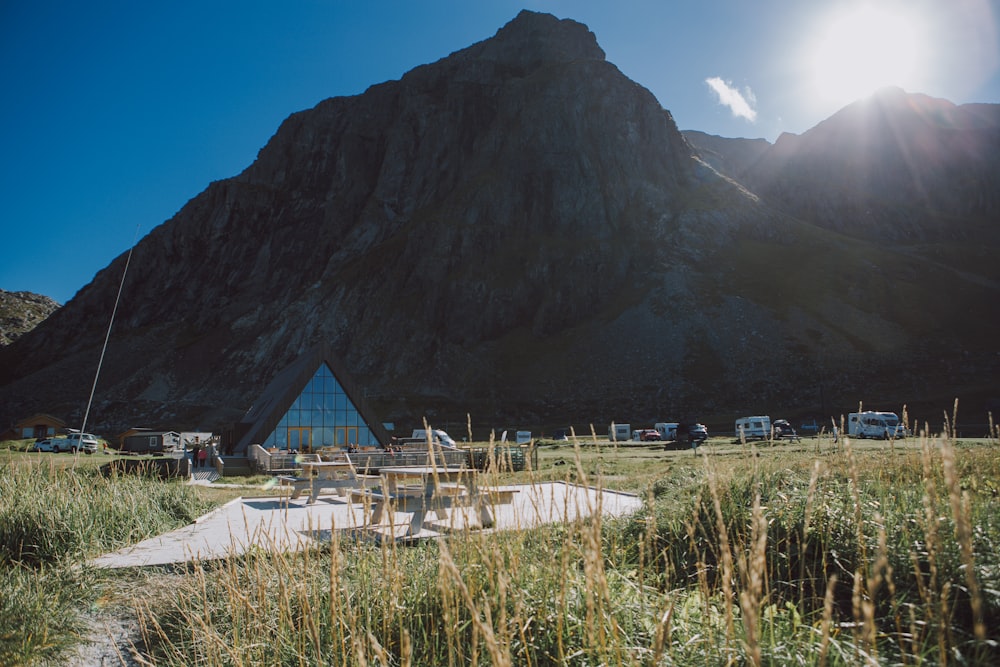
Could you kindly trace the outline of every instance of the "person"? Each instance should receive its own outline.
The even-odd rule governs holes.
[[[207,460],[207,451],[205,447],[200,447],[197,451],[198,467],[205,467]]]

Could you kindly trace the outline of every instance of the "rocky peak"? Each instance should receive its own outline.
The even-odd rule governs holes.
[[[466,56],[493,61],[529,71],[544,63],[565,62],[584,60],[605,60],[605,54],[597,42],[596,36],[583,24],[567,19],[561,20],[549,14],[522,10],[513,20],[499,30],[493,38],[474,45],[460,52]]]
[[[58,303],[46,296],[23,291],[17,292],[8,292],[0,289],[0,346],[4,346],[9,344],[34,328],[60,307]]]

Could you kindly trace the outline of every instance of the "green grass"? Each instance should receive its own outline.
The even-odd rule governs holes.
[[[84,558],[187,521],[214,501],[192,487],[143,479],[101,478],[91,471],[46,467],[36,455],[22,455],[35,465],[0,465],[0,541],[4,591],[14,591],[0,603],[0,663],[56,658],[80,633],[80,611],[113,607],[137,619],[150,662],[160,665],[223,664],[525,665],[856,664],[991,663],[1000,658],[995,640],[1000,630],[1000,444],[916,438],[896,443],[840,442],[817,437],[795,445],[743,446],[719,439],[695,452],[585,439],[540,448],[538,470],[489,476],[491,483],[557,479],[636,491],[647,503],[636,516],[500,533],[464,533],[411,547],[335,539],[324,547],[289,555],[256,548],[242,557],[193,564],[186,573],[97,573],[77,566]],[[49,599],[56,601],[52,623],[37,623]]]
[[[45,454],[18,454],[6,461],[0,460],[0,590],[4,591],[0,605],[0,664],[18,664],[33,658],[50,658],[77,642],[83,626],[78,612],[89,607],[99,594],[92,571],[82,566],[87,559],[185,524],[216,503],[198,495],[194,488],[175,483],[158,483],[134,477],[103,477],[97,467],[106,457]]]

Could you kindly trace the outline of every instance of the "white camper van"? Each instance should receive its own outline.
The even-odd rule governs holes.
[[[631,429],[630,424],[620,424],[612,423],[609,427],[608,436],[610,441],[614,442],[617,441],[628,441],[631,436]]]
[[[769,416],[750,416],[735,420],[735,432],[736,438],[748,440],[755,439],[765,439],[771,437],[771,421]]]
[[[849,413],[848,418],[848,436],[860,438],[871,438],[887,440],[891,438],[905,438],[906,434],[905,426],[899,422],[898,416],[893,412],[866,411],[858,413]]]
[[[440,429],[431,429],[431,438],[433,442],[447,448],[457,448],[456,442],[444,431]],[[414,429],[412,433],[411,439],[419,439],[426,442],[428,435],[426,430],[422,429]]]
[[[676,434],[678,423],[658,423],[654,424],[654,429],[659,432],[662,440],[665,441],[672,441],[676,440]]]

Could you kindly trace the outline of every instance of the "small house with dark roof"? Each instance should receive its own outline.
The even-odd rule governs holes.
[[[122,444],[121,451],[139,454],[171,452],[181,449],[181,440],[179,432],[170,431],[140,430],[136,429],[132,434],[125,437]]]
[[[321,345],[311,349],[277,375],[234,429],[234,454],[245,455],[252,444],[258,444],[267,449],[313,451],[321,447],[385,446],[389,439],[388,433],[364,399],[362,393],[327,345]]]
[[[152,431],[154,429],[141,427],[132,427],[116,436],[115,439],[117,442],[117,449],[122,450],[124,449],[126,439],[133,436],[138,435]]]
[[[66,430],[66,423],[62,420],[51,415],[41,413],[19,421],[12,426],[6,431],[0,434],[0,439],[7,440],[28,439],[33,438],[37,440],[52,437]]]

